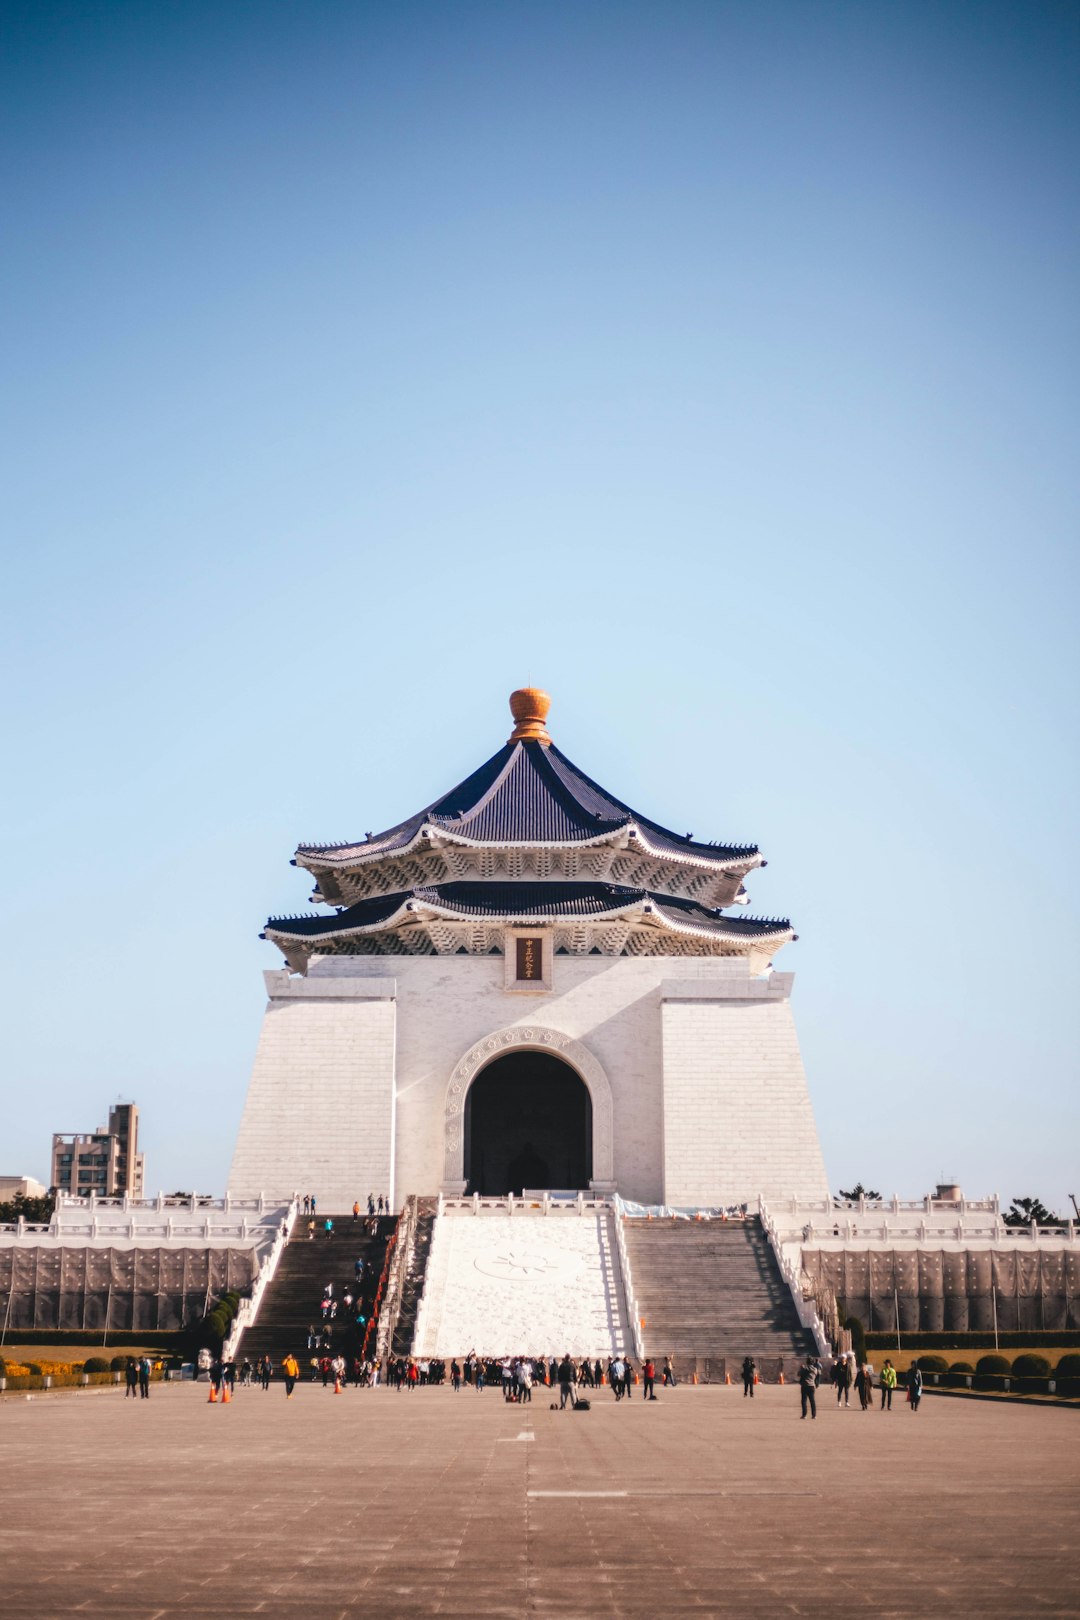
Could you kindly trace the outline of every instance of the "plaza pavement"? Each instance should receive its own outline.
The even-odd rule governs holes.
[[[227,1408],[207,1405],[207,1387],[172,1384],[139,1403],[110,1392],[0,1399],[3,1511],[0,1517],[0,1617],[10,1620],[81,1616],[126,1620],[259,1616],[266,1620],[393,1620],[411,1616],[510,1617],[731,1617],[826,1616],[830,1619],[1080,1617],[1080,1419],[1075,1412],[926,1397],[920,1414],[841,1411],[823,1390],[818,1422],[800,1421],[796,1388],[762,1388],[751,1403],[737,1389],[680,1387],[647,1406],[638,1398],[617,1407],[605,1391],[589,1413],[551,1412],[547,1391],[537,1391],[531,1408],[506,1407],[497,1391],[328,1391],[307,1384],[287,1403],[282,1386],[241,1391]]]

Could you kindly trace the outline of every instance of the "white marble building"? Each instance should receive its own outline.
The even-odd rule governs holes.
[[[314,875],[316,914],[269,921],[264,935],[281,949],[287,966],[265,974],[269,999],[229,1182],[235,1196],[315,1190],[323,1208],[341,1210],[371,1192],[388,1192],[395,1209],[407,1193],[503,1193],[529,1187],[616,1189],[629,1200],[682,1205],[726,1204],[765,1197],[823,1197],[827,1184],[790,1007],[792,976],[773,970],[773,956],[794,935],[788,922],[746,916],[743,878],[764,861],[756,847],[696,843],[640,816],[586,777],[550,742],[545,694],[528,689],[510,699],[516,724],[511,740],[462,784],[396,828],[352,845],[298,848],[294,863]]]

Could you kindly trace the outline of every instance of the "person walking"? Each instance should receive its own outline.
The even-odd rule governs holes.
[[[890,1359],[886,1358],[883,1366],[880,1383],[881,1391],[881,1411],[891,1410],[893,1393],[897,1384],[897,1373]]]
[[[741,1372],[744,1393],[744,1397],[754,1397],[755,1387],[756,1364],[751,1356],[747,1355],[743,1360]]]
[[[574,1407],[577,1403],[574,1392],[575,1378],[575,1367],[572,1359],[567,1352],[558,1365],[558,1377],[560,1389],[560,1410],[564,1410],[568,1402]]]
[[[663,1387],[676,1387],[676,1378],[672,1358],[669,1354],[665,1359],[663,1367],[662,1380]]]
[[[854,1352],[847,1352],[842,1354],[835,1370],[837,1389],[837,1404],[849,1408],[851,1391],[854,1381]]]
[[[872,1399],[872,1370],[869,1363],[864,1363],[859,1365],[855,1378],[855,1389],[860,1401],[861,1409],[867,1411]]]
[[[137,1399],[139,1377],[137,1364],[135,1358],[129,1356],[126,1363],[125,1372],[126,1387],[125,1392],[125,1399],[130,1398]]]
[[[312,1194],[310,1200],[310,1210],[313,1217],[317,1212],[317,1200],[316,1195]]]
[[[140,1397],[145,1399],[150,1397],[151,1363],[149,1356],[143,1356],[138,1363],[138,1381]]]
[[[461,1368],[456,1358],[452,1359],[450,1371],[452,1388],[455,1393],[460,1392],[461,1384]]]
[[[818,1382],[818,1365],[815,1357],[808,1357],[799,1370],[798,1378],[800,1386],[801,1406],[801,1416],[804,1420],[809,1412],[812,1419],[816,1420],[816,1389]]]
[[[643,1365],[643,1399],[655,1401],[655,1363],[647,1357]]]
[[[352,1218],[354,1223],[356,1223],[359,1217],[360,1211],[360,1207],[359,1202],[354,1200],[354,1203],[352,1207]]]
[[[333,1222],[331,1218],[327,1217],[324,1224],[325,1237],[331,1240],[333,1233]]]
[[[268,1354],[264,1353],[258,1364],[258,1377],[264,1392],[268,1390],[270,1385],[272,1372],[272,1366],[270,1358]]]
[[[290,1352],[282,1362],[282,1368],[287,1398],[292,1398],[295,1386],[300,1374],[299,1365],[294,1355]]]
[[[909,1403],[913,1412],[917,1412],[922,1397],[923,1387],[923,1376],[916,1358],[909,1371],[907,1385]]]
[[[375,1198],[373,1193],[369,1192],[367,1196],[367,1211],[369,1219],[375,1215]]]

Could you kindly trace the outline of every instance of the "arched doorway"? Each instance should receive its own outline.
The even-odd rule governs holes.
[[[592,1174],[592,1105],[589,1090],[577,1072],[554,1054],[535,1050],[517,1050],[500,1057],[479,1072],[465,1098],[464,1171],[468,1191],[490,1196],[521,1193],[524,1188],[588,1189]]]

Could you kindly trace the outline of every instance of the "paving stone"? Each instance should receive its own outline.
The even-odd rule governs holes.
[[[1080,1428],[1074,1411],[925,1399],[920,1414],[840,1411],[823,1400],[817,1424],[799,1424],[797,1390],[764,1388],[752,1404],[724,1388],[682,1388],[651,1407],[601,1398],[590,1414],[553,1413],[540,1401],[531,1410],[424,1389],[405,1402],[386,1390],[332,1393],[305,1385],[288,1407],[278,1391],[243,1390],[228,1408],[208,1407],[203,1389],[173,1384],[126,1413],[122,1397],[0,1401],[0,1430],[7,1488],[0,1538],[1,1620],[67,1620],[76,1615],[122,1620],[368,1620],[424,1616],[556,1620],[825,1617],[831,1620],[1079,1619],[1080,1615]],[[84,1459],[93,1459],[92,1481],[80,1477]]]

